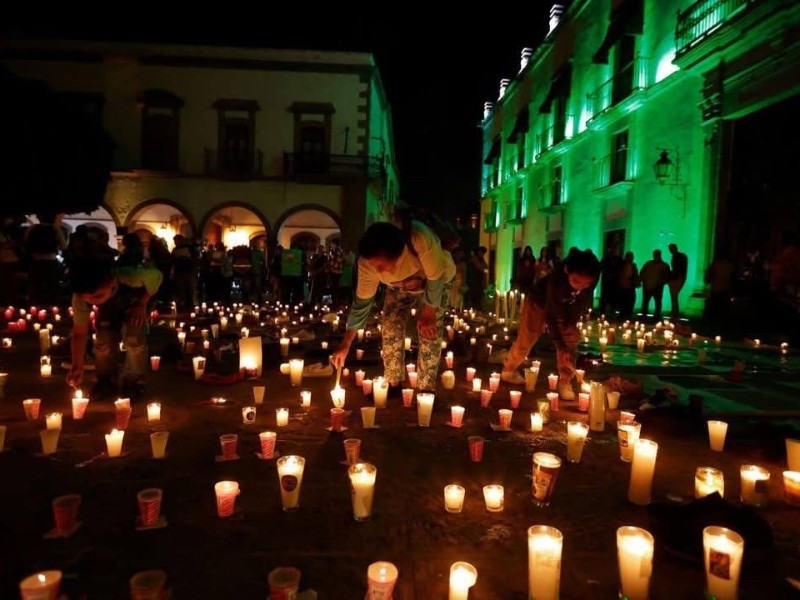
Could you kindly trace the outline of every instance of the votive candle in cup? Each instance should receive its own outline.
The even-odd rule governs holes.
[[[521,399],[521,392],[517,390],[511,390],[509,393],[510,401],[510,405],[512,409],[518,409]]]
[[[441,378],[442,384],[445,390],[450,390],[454,389],[455,385],[455,373],[451,370],[447,370],[442,373]]]
[[[658,448],[658,443],[645,439],[640,439],[635,442],[634,448],[628,494],[628,499],[631,503],[639,505],[646,505],[650,503],[652,490],[652,484]]]
[[[150,366],[152,371],[159,371],[160,367],[161,357],[157,355],[154,355],[150,357]]]
[[[491,484],[483,487],[483,491],[486,509],[490,512],[501,512],[504,507],[504,489],[502,485]]]
[[[360,410],[362,419],[363,429],[370,429],[375,428],[375,419],[376,411],[375,407],[362,407]]]
[[[354,382],[356,386],[362,386],[365,376],[365,371],[364,371],[360,369],[355,371],[355,378]]]
[[[42,451],[42,455],[50,455],[56,453],[61,430],[59,429],[52,429],[50,430],[46,429],[39,432]]]
[[[533,392],[535,388],[538,379],[539,371],[539,366],[532,366],[524,370],[525,384],[525,391],[529,392]]]
[[[345,412],[342,408],[330,408],[330,415],[331,431],[336,432],[341,431],[343,427],[344,413]]]
[[[585,375],[585,370],[581,369],[576,369],[575,372],[577,382],[579,385],[583,383]]]
[[[302,482],[305,464],[305,458],[295,455],[289,455],[278,458],[277,466],[280,488],[282,507],[285,512],[295,511],[299,508],[299,501]]]
[[[346,438],[343,442],[346,460],[348,465],[356,464],[360,460],[361,440],[356,438]]]
[[[432,412],[435,396],[431,393],[419,393],[417,396],[418,420],[418,426],[423,427],[429,427],[430,425]]]
[[[373,400],[376,408],[386,408],[389,384],[384,378],[380,377],[373,381]]]
[[[476,369],[472,367],[468,367],[467,369],[466,367],[466,381],[469,383],[473,382],[476,373]]]
[[[169,431],[159,431],[150,434],[150,438],[152,455],[153,459],[163,459],[166,455],[166,451],[169,435]]]
[[[702,498],[716,492],[722,497],[724,497],[724,477],[722,471],[712,467],[697,467],[695,474],[695,479],[694,494],[695,498]]]
[[[482,382],[481,378],[475,377],[473,377],[471,381],[472,385],[472,391],[477,393],[481,392]]]
[[[790,471],[800,471],[800,439],[796,439],[786,438],[785,441],[788,467]]]
[[[262,459],[272,459],[274,456],[277,438],[277,433],[270,431],[264,431],[259,434],[259,440],[261,448]]]
[[[461,427],[463,423],[463,418],[465,411],[465,407],[457,405],[451,407],[451,425],[455,427]]]
[[[332,403],[335,408],[343,408],[345,404],[345,389],[338,386],[330,391]],[[309,401],[310,403],[310,396]]]
[[[620,392],[616,391],[610,391],[606,393],[607,406],[609,410],[617,410],[619,405]]]
[[[761,507],[767,505],[770,473],[767,469],[756,465],[742,465],[740,468],[741,492],[740,499],[743,504],[756,507]]]
[[[206,358],[201,356],[195,356],[192,358],[194,377],[195,380],[200,380],[203,376],[205,371],[206,365]]]
[[[234,514],[236,498],[240,492],[239,483],[235,481],[220,481],[215,484],[215,490],[217,509],[217,513],[220,518],[227,518]]]
[[[453,369],[454,363],[454,356],[452,351],[448,351],[446,354],[445,359],[446,368],[449,369]]]
[[[706,591],[709,597],[719,600],[738,600],[738,589],[744,549],[744,538],[734,531],[721,526],[706,526],[703,531],[703,543],[706,580]]]
[[[469,594],[469,589],[475,585],[478,573],[476,568],[468,562],[456,562],[451,565],[449,581],[449,593],[448,600],[468,600]]]
[[[139,513],[140,525],[144,527],[151,527],[156,525],[159,520],[163,494],[163,490],[158,488],[148,488],[137,492],[137,500],[139,508]]]
[[[639,439],[641,430],[641,423],[633,421],[629,422],[618,421],[617,425],[620,459],[624,462],[632,462],[635,443]]]
[[[618,564],[620,580],[620,597],[624,597],[630,600],[648,600],[654,548],[654,538],[649,532],[639,527],[624,526],[617,529],[617,542]]]
[[[403,406],[407,408],[412,406],[414,394],[414,388],[403,388],[401,391]]]
[[[147,404],[147,417],[149,422],[159,421],[161,417],[161,404],[157,402],[154,402]]]
[[[369,565],[367,573],[368,577],[368,590],[366,600],[391,600],[393,596],[393,592],[399,575],[399,571],[395,565],[389,562],[383,561],[379,561]]]
[[[252,390],[253,390],[254,403],[257,405],[263,404],[265,393],[265,386],[253,386]]]
[[[58,600],[60,588],[62,577],[62,572],[57,570],[49,570],[36,573],[29,576],[22,580],[19,585],[22,600]]]
[[[569,421],[567,424],[567,458],[569,463],[579,463],[581,459],[589,429],[587,423],[576,421]]]
[[[459,485],[451,484],[444,487],[444,503],[446,512],[451,513],[458,513],[462,512],[465,495],[465,488]]]
[[[532,480],[533,502],[536,506],[543,507],[549,506],[554,488],[557,481],[561,465],[561,459],[554,454],[543,452],[536,452],[533,456],[533,469]]]
[[[560,377],[556,374],[549,374],[547,380],[548,378],[548,383],[550,391],[556,391],[559,378]]]
[[[84,397],[81,391],[77,390],[71,401],[72,403],[72,412],[74,420],[79,420],[83,418],[85,414],[86,410],[88,406],[89,398]]]
[[[377,473],[377,469],[374,465],[367,463],[357,463],[350,466],[348,470],[348,475],[350,479],[351,489],[351,496],[354,520],[358,521],[363,521],[369,519],[372,515],[375,485]]]
[[[299,387],[302,383],[304,363],[304,359],[293,359],[289,361],[290,369],[290,385],[294,387]]]
[[[288,357],[289,353],[290,339],[286,337],[280,337],[279,340],[280,356],[284,358]]]
[[[63,421],[62,413],[58,412],[54,412],[46,415],[46,425],[47,429],[62,429],[62,419]]]
[[[708,423],[709,443],[712,451],[723,451],[728,427],[728,423],[723,421],[713,420],[709,420]]]
[[[356,359],[358,360],[362,360],[364,356],[364,350],[359,348],[359,349],[356,350]]]
[[[415,390],[418,384],[418,373],[416,372],[411,372],[407,374],[410,389],[411,388]]]
[[[363,379],[362,382],[362,389],[363,393],[365,396],[371,394],[373,390],[373,380],[371,379]]]
[[[107,455],[109,458],[114,457],[119,457],[121,454],[122,446],[124,435],[124,431],[116,429],[113,429],[109,434],[105,434],[105,438],[107,447]]]
[[[784,493],[784,497],[787,504],[794,506],[800,506],[800,472],[786,470],[788,471],[783,471]]]
[[[479,389],[480,397],[480,406],[483,408],[488,408],[491,402],[493,394],[491,390],[487,389]],[[478,379],[473,381],[479,381]]]
[[[301,392],[301,408],[310,408],[311,404],[311,395],[312,395],[311,391],[305,390]]]
[[[513,415],[513,411],[508,409],[500,409],[498,412],[498,417],[499,425],[501,429],[510,429]]]
[[[492,375],[489,379],[489,388],[493,393],[498,391],[500,383],[500,375]]]
[[[556,528],[544,525],[534,525],[528,529],[528,597],[538,600],[559,600],[561,561],[563,542],[563,534]]]
[[[224,434],[219,437],[223,459],[228,460],[235,459],[237,456],[238,434]]]
[[[578,410],[584,412],[588,412],[589,407],[590,393],[583,392],[579,392],[578,397]]]
[[[255,406],[247,406],[242,408],[241,415],[242,413],[242,421],[244,425],[252,425],[256,422],[257,410]]]
[[[541,432],[543,429],[543,422],[542,415],[538,412],[530,412],[531,428],[531,432]]]
[[[285,427],[288,425],[289,417],[289,408],[277,408],[276,411],[276,427]]]
[[[33,399],[27,399],[22,402],[26,418],[26,420],[34,420],[38,419],[41,403],[41,399],[35,398]]]

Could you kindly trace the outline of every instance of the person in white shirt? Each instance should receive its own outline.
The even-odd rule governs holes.
[[[411,221],[408,235],[392,223],[378,222],[367,228],[359,243],[357,267],[358,271],[355,296],[348,315],[346,333],[341,344],[330,359],[337,369],[343,365],[357,330],[365,327],[380,283],[386,286],[381,330],[384,367],[384,376],[397,393],[404,378],[404,340],[411,309],[419,306],[416,326],[419,336],[419,348],[417,365],[418,389],[432,391],[435,387],[440,359],[444,316],[448,306],[449,291],[454,279],[456,270],[450,253],[442,249],[440,241],[434,232],[426,225],[417,221]]]

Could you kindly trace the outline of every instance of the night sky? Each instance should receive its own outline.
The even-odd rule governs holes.
[[[481,131],[478,127],[484,101],[496,99],[499,79],[516,75],[521,47],[538,45],[546,34],[550,1],[536,0],[523,10],[512,13],[504,6],[505,19],[498,18],[495,10],[476,5],[445,13],[439,5],[434,16],[417,10],[420,5],[377,5],[348,13],[329,8],[306,7],[293,16],[281,7],[280,18],[243,14],[239,8],[235,16],[215,10],[204,19],[202,10],[180,20],[151,12],[149,17],[137,16],[136,11],[125,11],[111,20],[63,15],[41,14],[35,19],[6,19],[2,29],[4,34],[81,39],[208,44],[363,51],[374,52],[392,106],[402,197],[410,203],[435,207],[445,215],[477,213],[480,190]],[[402,16],[392,14],[396,6]]]

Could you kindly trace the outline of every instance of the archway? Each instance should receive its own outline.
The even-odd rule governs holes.
[[[181,234],[189,238],[193,237],[194,227],[189,213],[177,204],[167,200],[152,200],[140,205],[129,214],[126,224],[129,232],[135,232],[142,240],[144,244],[149,244],[149,238],[153,236],[159,237],[165,240],[169,248],[173,249],[173,237],[177,234]]]
[[[260,240],[266,240],[269,234],[269,228],[265,218],[255,209],[246,205],[234,203],[217,206],[212,212],[205,216],[201,224],[203,236],[207,244],[215,244],[221,241],[228,249],[241,246],[254,246]]]
[[[327,209],[314,206],[296,208],[282,217],[277,234],[278,243],[285,247],[292,247],[294,244],[313,251],[315,247],[306,247],[310,245],[315,246],[322,242],[328,243],[332,239],[341,237],[341,228],[336,215]]]
[[[110,211],[102,205],[93,211],[89,212],[69,214],[65,215],[62,222],[62,227],[66,230],[67,234],[72,234],[78,226],[84,225],[99,232],[105,237],[107,236],[109,246],[115,249],[118,249],[117,238],[117,233],[118,223]],[[25,218],[32,224],[37,224],[39,221],[35,215],[30,215]]]

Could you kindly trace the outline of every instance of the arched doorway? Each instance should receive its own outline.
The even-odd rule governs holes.
[[[266,241],[268,234],[268,226],[264,218],[253,208],[238,204],[229,204],[216,209],[204,218],[202,225],[203,236],[207,244],[215,244],[221,241],[228,249],[242,246],[251,247],[257,244],[260,239]]]
[[[168,248],[173,249],[173,237],[177,234],[181,234],[189,238],[193,238],[193,228],[189,214],[176,204],[170,201],[154,200],[141,205],[131,212],[127,221],[127,227],[129,232],[138,234],[144,244],[148,245],[152,236],[156,236],[166,240]]]
[[[279,244],[285,247],[296,247],[313,252],[320,243],[328,243],[331,239],[340,237],[341,233],[340,226],[330,213],[317,208],[308,207],[295,210],[283,219],[277,234]]]
[[[62,222],[62,226],[68,235],[72,234],[78,226],[84,225],[101,233],[102,237],[107,237],[109,246],[115,249],[118,249],[117,238],[117,222],[111,213],[102,205],[93,211],[86,213],[77,213],[65,215]],[[34,215],[30,215],[26,217],[28,223],[35,224],[39,223],[38,218]]]

